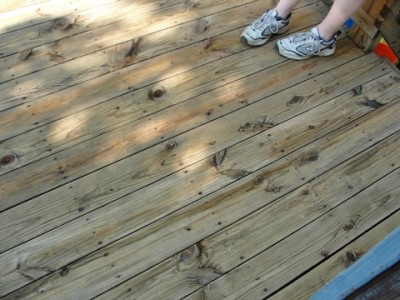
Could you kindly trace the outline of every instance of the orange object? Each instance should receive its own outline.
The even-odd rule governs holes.
[[[392,49],[389,46],[384,39],[381,39],[381,40],[377,45],[374,50],[374,51],[377,55],[381,57],[383,56],[387,58],[391,63],[396,64],[399,62],[399,61]]]

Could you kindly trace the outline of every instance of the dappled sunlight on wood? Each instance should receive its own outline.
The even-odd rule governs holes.
[[[250,48],[239,41],[244,27],[276,1],[237,0],[56,0],[3,0],[0,5],[0,45],[0,253],[0,297],[10,298],[133,299],[180,299],[263,298],[271,296],[317,265],[321,265],[331,256],[385,219],[393,218],[400,187],[392,188],[398,180],[400,131],[398,87],[399,75],[372,54],[364,54],[344,33],[338,37],[336,54],[329,59],[320,57],[298,62],[281,57],[273,45],[280,36],[274,36],[264,47]],[[324,18],[327,8],[318,0],[301,0],[293,13],[288,34],[313,27]],[[342,230],[347,223],[357,225],[357,230]],[[391,229],[389,222],[381,232]]]
[[[47,139],[49,143],[54,144],[64,141],[68,138],[70,134],[78,134],[75,132],[84,131],[86,130],[87,111],[86,113],[85,111],[78,114],[73,114],[69,117],[58,120],[53,123],[52,124],[50,132],[48,133],[48,137]],[[75,112],[72,109],[71,113]]]

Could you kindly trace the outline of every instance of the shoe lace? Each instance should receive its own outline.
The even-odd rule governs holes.
[[[274,17],[271,11],[266,11],[261,17],[257,19],[253,22],[252,27],[257,30],[262,30],[268,27],[269,27],[271,32],[276,33],[277,30],[278,32],[278,28],[275,26],[271,26],[273,25]]]
[[[312,53],[317,54],[321,51],[321,47],[319,47],[320,43],[319,42],[319,37],[312,32],[310,31],[308,32],[300,33],[293,36],[290,42],[296,46],[307,45],[313,46],[312,47]]]

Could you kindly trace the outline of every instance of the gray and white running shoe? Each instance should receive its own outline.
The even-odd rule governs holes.
[[[276,34],[281,34],[287,31],[291,15],[284,19],[278,16],[277,11],[273,10],[267,10],[262,16],[254,21],[242,32],[241,37],[242,42],[252,46],[259,46],[263,45],[270,39],[271,35]]]
[[[309,31],[295,34],[283,39],[279,40],[276,45],[280,54],[288,58],[298,60],[303,60],[309,58],[313,56],[329,56],[335,54],[336,44],[336,34],[332,39],[328,41],[324,41],[320,36],[317,28],[313,28]]]

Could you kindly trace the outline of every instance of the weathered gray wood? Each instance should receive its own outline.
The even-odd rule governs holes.
[[[37,4],[40,3],[45,2],[45,0],[16,0],[14,1],[2,1],[0,7],[0,11],[1,13],[25,7],[31,5]]]
[[[119,0],[89,0],[84,1],[80,0],[57,0],[57,5],[52,1],[36,0],[38,1],[23,1],[3,0],[0,5],[0,18],[2,21],[0,24],[0,34],[20,29],[67,15],[80,12],[80,11],[113,2],[118,2]]]
[[[150,62],[139,63],[125,69],[102,77],[97,80],[91,82],[90,89],[97,89],[106,82],[120,87],[118,95],[114,93],[110,95],[108,90],[102,90],[103,98],[109,96],[107,99],[129,92],[129,89],[136,89],[183,72],[195,67],[211,61],[231,54],[231,50],[223,52],[218,51],[209,45],[206,47],[204,41],[187,48],[177,50]],[[37,94],[43,95],[50,92],[47,90],[60,89],[69,83],[76,76],[78,81],[95,70],[89,71],[85,68],[82,72],[68,77],[60,82],[57,81],[52,84],[39,79],[28,83],[28,91],[24,89],[22,84],[20,92],[9,93],[7,89],[0,92],[5,98],[0,107],[1,109],[5,109],[25,103],[30,102],[38,96]],[[35,104],[42,103],[41,110],[50,101],[54,103],[54,98],[63,98],[62,94],[67,93],[72,96],[71,89],[67,89],[61,94],[55,94],[51,95],[42,101],[36,101]],[[75,91],[79,89],[78,95],[85,94],[89,98],[88,101],[95,95],[88,93],[88,83],[72,87]],[[88,64],[94,64],[97,70],[99,65],[106,64],[103,68],[108,71],[116,65],[102,60],[101,63],[95,59]],[[21,107],[17,108],[17,111],[26,110],[30,113],[36,105]],[[240,32],[235,35],[234,45],[240,45],[238,38]],[[71,61],[74,70],[77,66],[75,61]],[[12,89],[15,90],[16,83],[19,79],[10,83],[15,85]],[[59,104],[60,108],[64,108],[64,105]],[[132,78],[132,74],[136,75],[135,79]],[[203,59],[194,59],[202,56]],[[205,52],[205,47],[210,49]],[[68,103],[64,99],[64,103]]]
[[[218,63],[219,68],[226,71],[213,74],[217,71],[208,65],[196,70],[208,76],[195,77],[189,82],[185,82],[185,78],[190,74],[183,74],[177,79],[172,78],[161,82],[152,87],[147,87],[114,99],[110,102],[106,102],[87,111],[77,112],[68,118],[43,126],[34,123],[45,123],[58,116],[62,115],[65,110],[62,101],[58,102],[56,97],[50,99],[44,107],[39,104],[35,106],[24,109],[19,108],[2,114],[0,121],[4,129],[2,138],[9,138],[12,131],[17,131],[21,125],[21,131],[39,127],[30,138],[34,140],[31,146],[25,144],[26,136],[30,136],[32,132],[4,144],[4,148],[17,153],[27,163],[31,162],[27,149],[34,149],[34,156],[45,157],[48,149],[58,151],[65,147],[84,140],[146,116],[157,111],[186,100],[206,91],[207,87],[211,89],[216,87],[215,81],[219,81],[227,73],[226,64],[230,63],[234,71],[238,62],[246,57],[241,54],[238,58]],[[158,87],[156,86],[167,87],[167,97],[162,97],[156,101],[149,101],[149,92]],[[272,55],[277,61],[270,60],[272,65],[283,61],[271,47],[264,51],[260,51],[259,59],[262,60],[264,55]],[[239,32],[220,40],[221,44],[235,41]],[[52,106],[51,101],[55,102],[53,117],[48,110],[43,116],[43,109]],[[236,89],[241,87],[237,84],[229,86]],[[82,136],[78,128],[85,129]],[[94,131],[92,135],[88,135],[88,131]],[[42,139],[45,134],[49,139]],[[195,93],[201,86],[205,87]],[[73,106],[80,105],[77,101]],[[150,63],[149,67],[156,67]],[[78,134],[78,141],[74,136]],[[253,79],[259,80],[260,76]],[[225,79],[220,84],[226,83]],[[118,107],[118,113],[114,112]],[[67,112],[71,113],[70,107]],[[71,143],[66,143],[71,139]],[[267,71],[263,73],[268,75]],[[271,83],[265,87],[271,86]]]
[[[193,98],[191,101],[198,103],[199,99],[192,97],[205,92],[208,86],[211,90],[217,87],[215,82],[222,80],[218,85],[228,82],[224,77],[226,71],[215,74],[217,66],[207,65],[195,70],[208,76],[197,76],[185,73],[176,78],[166,79],[150,87],[146,87],[124,95],[72,114],[70,107],[65,113],[65,105],[60,101],[53,105],[58,100],[55,96],[50,99],[44,107],[40,104],[5,112],[1,114],[0,122],[5,130],[3,133],[5,138],[22,131],[38,127],[34,130],[0,144],[0,151],[5,153],[12,152],[20,156],[20,161],[11,168],[0,169],[0,173],[7,172],[15,167],[22,166],[83,141],[142,118],[158,111],[187,100]],[[215,38],[209,54],[195,49],[202,44],[201,43],[186,51],[177,53],[181,58],[190,55],[202,63],[218,59],[228,48],[232,51],[238,52],[244,49],[242,45],[238,43],[238,37],[241,32],[237,30]],[[263,60],[264,55],[272,55],[276,58],[276,62],[270,62],[273,64],[285,61],[276,55],[275,51],[272,46],[260,52],[259,60]],[[151,100],[148,95],[159,87],[167,87],[166,96]],[[229,93],[233,97],[237,97],[233,89],[240,90],[245,88],[234,82]],[[231,61],[233,70],[239,60],[245,59],[245,54]],[[225,114],[231,111],[229,107],[224,106],[219,108],[220,114]],[[271,83],[262,88],[268,92],[272,87],[280,83]],[[204,122],[219,116],[211,112],[207,119],[201,118]],[[227,61],[223,61],[217,65],[224,71],[227,66]],[[71,115],[56,122],[50,122],[53,118],[57,119],[64,114]],[[148,68],[156,68],[158,63],[153,64],[146,64]],[[185,103],[181,109],[184,113],[187,109]],[[284,68],[277,67],[278,72],[284,71]],[[48,111],[50,104],[55,111]],[[190,82],[185,80],[188,76],[192,77]],[[253,80],[259,80],[260,75],[256,76]],[[211,102],[206,96],[203,101]],[[180,117],[173,112],[173,118]],[[76,102],[74,106],[83,104]],[[203,85],[205,87],[201,89],[197,88]],[[263,74],[268,75],[267,69]],[[248,98],[245,103],[250,103]],[[204,111],[198,112],[203,115]],[[47,109],[46,114],[42,112]],[[326,71],[326,67],[321,70]],[[104,93],[108,93],[105,88]],[[217,95],[222,93],[213,93]]]
[[[155,19],[153,25],[145,22],[152,16],[151,12],[134,18],[134,24],[125,24],[122,30],[103,26],[101,32],[102,36],[95,36],[91,30],[84,35],[76,35],[53,44],[44,46],[40,49],[35,49],[28,59],[21,61],[20,52],[13,57],[7,57],[0,81],[11,80],[0,85],[0,96],[8,100],[2,102],[0,108],[4,109],[31,101],[85,81],[101,76],[128,66],[191,44],[195,42],[203,41],[200,46],[204,53],[199,54],[212,54],[208,51],[204,51],[204,41],[212,37],[232,30],[247,24],[252,15],[252,10],[261,11],[264,4],[258,2],[258,6],[250,4],[245,7],[241,6],[218,13],[215,13],[220,6],[205,6],[204,10],[184,14],[175,8],[169,6],[159,13],[164,17]],[[299,11],[293,21],[297,22],[302,19],[308,20],[302,25],[310,26],[322,19],[323,13],[316,14],[317,5],[306,7]],[[208,27],[206,32],[199,33],[193,32],[198,20],[198,14],[212,14],[207,17]],[[183,15],[187,22],[175,27],[175,19],[183,19]],[[168,66],[171,71],[175,67],[182,67],[176,62]],[[20,77],[19,71],[32,74]],[[185,70],[197,65],[189,65],[186,61]],[[194,53],[182,53],[183,57],[194,55]],[[49,64],[55,66],[39,71]],[[165,63],[154,61],[155,66]],[[237,33],[235,43],[239,45],[237,36],[241,33]],[[132,45],[132,40],[136,40],[136,47]],[[224,56],[236,53],[228,51]],[[129,16],[131,12],[129,10],[125,13]],[[219,58],[223,55],[217,55],[215,59]],[[131,50],[132,46],[138,50]],[[117,81],[118,73],[114,77]],[[150,66],[145,66],[149,68],[157,68]],[[130,71],[135,72],[136,67]],[[307,19],[313,13],[313,17]],[[86,52],[91,54],[82,55]],[[39,70],[35,67],[40,65]],[[179,31],[179,36],[175,33]]]
[[[0,188],[6,199],[0,204],[1,210],[20,203],[30,197],[34,197],[49,190],[68,183],[75,179],[101,168],[130,155],[147,148],[147,141],[160,141],[161,137],[168,133],[162,128],[165,123],[165,118],[159,126],[154,126],[154,122],[151,117],[145,122],[138,126],[135,123],[119,128],[117,133],[112,131],[78,145],[73,149],[68,149],[24,168],[16,170],[11,175],[7,174],[3,175]],[[204,73],[194,73],[192,78],[197,78],[199,85],[195,89],[199,95],[206,92],[213,86],[222,85],[224,89],[231,88],[223,84],[228,76],[232,82],[248,74],[261,69],[261,61],[265,60],[261,54],[257,61],[257,55],[251,60],[243,61],[244,57],[239,54],[235,57],[231,56],[227,58],[225,67],[221,65],[219,70],[208,65],[204,66]],[[344,39],[334,63],[326,60],[317,64],[313,61],[295,65],[283,70],[287,72],[282,77],[288,79],[296,68],[301,72],[308,71],[308,76],[324,72],[328,65],[339,65],[349,60],[360,56],[360,51],[354,51],[354,47],[351,41]],[[189,98],[194,89],[187,89],[183,82],[190,86],[194,81],[181,81],[179,76],[175,76],[175,82],[176,88],[170,90],[172,100],[178,89],[183,89],[181,96]],[[276,53],[265,64],[275,64],[274,60],[280,59]],[[57,102],[68,99],[57,98],[55,103],[49,104],[56,110]],[[113,92],[112,83],[108,83],[100,89],[108,88]],[[188,163],[193,160],[186,159],[181,163]],[[207,145],[207,149],[215,149],[211,145]],[[214,91],[222,95],[223,91]],[[155,104],[167,101],[155,101]],[[75,100],[81,99],[77,94]],[[276,83],[276,77],[271,80]],[[308,78],[303,75],[302,80]],[[69,97],[67,92],[64,97]],[[177,166],[172,166],[175,171]],[[238,63],[241,71],[238,71]],[[239,106],[245,106],[245,102]],[[220,83],[215,83],[214,79]],[[202,115],[203,119],[206,111]],[[24,185],[24,189],[19,188]],[[184,121],[181,117],[180,122]],[[239,86],[243,84],[238,82]]]
[[[40,293],[49,297],[66,294],[72,297],[85,298],[94,296],[160,262],[179,251],[178,249],[186,248],[213,232],[217,231],[266,205],[280,196],[266,193],[265,189],[270,182],[254,187],[254,177],[241,180],[224,190],[211,195],[173,215],[150,226],[65,268],[45,278],[41,279],[22,289],[12,296],[25,297]],[[329,172],[326,176],[321,176],[292,192],[272,205],[265,208],[268,212],[265,218],[259,211],[255,215],[268,223],[273,222],[273,227],[282,229],[282,235],[276,235],[273,230],[267,232],[264,225],[259,227],[252,221],[256,216],[246,218],[252,231],[258,228],[264,235],[273,236],[269,239],[262,239],[258,234],[255,242],[277,241],[317,217],[381,178],[399,167],[391,164],[400,160],[400,153],[394,150],[399,147],[400,135],[398,131],[395,135],[367,150],[346,163],[337,170]],[[32,281],[12,270],[12,266],[20,260],[20,268],[23,269],[35,262],[35,270],[42,270],[40,275],[44,275],[52,269],[60,269],[60,260],[66,259],[65,247],[71,246],[73,252],[78,251],[73,245],[79,244],[82,251],[83,244],[90,244],[94,247],[99,247],[98,242],[107,243],[106,227],[93,224],[100,222],[115,229],[115,222],[121,222],[126,229],[129,221],[133,221],[137,218],[124,207],[119,206],[119,213],[109,208],[107,213],[115,217],[109,219],[105,214],[87,215],[88,221],[84,218],[54,232],[41,241],[31,241],[32,246],[52,245],[52,249],[62,249],[63,255],[58,258],[56,251],[51,251],[52,256],[45,255],[51,250],[45,246],[43,256],[38,248],[36,252],[27,245],[24,249],[30,249],[30,254],[16,250],[3,255],[1,265],[7,276],[2,276],[3,282],[11,279],[15,286]],[[304,153],[298,156],[293,170],[297,183],[304,184],[301,176],[312,177],[322,160],[302,164]],[[232,256],[223,250],[218,261],[209,253],[208,265],[222,266],[222,270],[226,270],[224,262],[233,259],[240,264],[239,253],[246,257],[246,251],[258,251],[248,247],[245,238],[251,236],[251,231],[242,236],[244,246],[238,254]],[[337,233],[351,216],[347,215],[339,227],[328,226],[326,229]],[[399,205],[394,196],[386,201],[388,208],[392,210]],[[274,182],[285,181],[285,174],[274,171]],[[378,210],[379,206],[361,205],[360,209]],[[57,235],[62,235],[64,239],[62,247],[56,245]],[[86,237],[82,236],[77,240],[76,232],[84,227]],[[336,244],[324,241],[322,246],[329,250]],[[211,251],[213,238],[203,246]],[[282,189],[282,193],[291,192],[287,183]],[[260,172],[265,178],[270,179],[267,172]],[[230,234],[222,234],[221,239],[229,238]],[[355,198],[365,202],[365,195]],[[318,196],[326,190],[325,197]],[[235,290],[244,286],[239,283]],[[386,205],[379,205],[385,211]],[[234,238],[237,244],[242,240]],[[336,156],[341,153],[329,152]],[[315,252],[312,246],[308,251]],[[280,261],[273,260],[278,266]],[[343,229],[338,236],[343,236]],[[93,283],[88,287],[87,282]],[[217,285],[223,290],[224,286]],[[105,271],[108,275],[102,276]],[[397,171],[396,178],[400,175]],[[320,251],[316,254],[321,256]],[[81,280],[82,276],[86,281]]]
[[[343,270],[350,266],[353,262],[353,256],[356,260],[361,256],[366,253],[382,240],[382,237],[384,237],[397,228],[399,224],[399,212],[398,212],[360,237],[309,272],[301,277],[300,279],[292,283],[287,287],[271,297],[270,300],[291,299],[308,299],[316,292]]]
[[[137,159],[133,157],[121,164],[130,167],[120,169],[116,176],[114,167],[110,167],[102,171],[91,174],[81,184],[77,182],[57,189],[3,213],[2,218],[7,225],[0,228],[0,237],[2,241],[1,252],[61,224],[82,215],[78,208],[84,208],[85,212],[101,206],[112,200],[134,191],[168,174],[152,167],[153,171],[142,172],[142,176],[147,173],[154,174],[149,177],[132,180],[131,169],[141,169],[140,165],[147,157],[156,156],[159,148],[155,148],[155,152],[149,156],[139,155]],[[307,90],[307,94],[295,94],[290,90],[284,90],[257,103],[255,102],[282,89],[286,86],[282,80],[276,81],[274,85],[268,81],[258,85],[246,99],[248,107],[241,110],[239,118],[237,113],[233,119],[243,120],[242,125],[251,120],[263,119],[258,112],[268,112],[268,116],[280,116],[272,122],[282,123],[296,111],[296,115],[354,88],[385,74],[384,64],[371,55],[359,59],[339,67],[333,71],[320,75],[297,86],[298,91]],[[186,102],[176,108],[183,113],[177,116],[174,110],[160,112],[159,117],[153,116],[153,121],[157,126],[158,120],[162,121],[167,115],[169,119],[175,117],[176,121],[171,122],[171,130],[179,123],[179,130],[186,131],[225,114],[231,110],[244,105],[237,99],[232,102],[234,95],[227,92],[241,93],[240,85],[235,86],[224,91],[224,98],[219,99],[217,104],[215,97],[204,95],[194,103],[203,103],[204,107]],[[214,112],[204,120],[204,111],[218,104],[223,104],[219,112]],[[248,78],[249,82],[260,82],[265,75],[261,73],[252,78]],[[73,186],[74,196],[85,200],[83,204],[71,199],[71,191],[69,186]],[[286,72],[281,65],[278,69],[273,71],[278,78],[281,70],[283,77]],[[93,181],[97,182],[104,192],[99,191],[96,186],[90,187],[87,183]],[[33,143],[32,148],[32,156],[35,149],[40,149],[41,144]],[[192,118],[184,122],[185,116],[184,112],[190,112]],[[212,124],[205,127],[204,132],[214,131]],[[216,131],[215,140],[226,145],[221,139]],[[304,99],[296,103],[291,100],[296,96]],[[179,141],[187,139],[183,136],[175,138]],[[240,141],[240,136],[227,138],[232,138],[236,141]],[[383,77],[379,83],[385,82],[387,77]],[[282,98],[286,101],[288,105],[282,105]],[[246,136],[251,133],[253,129],[249,128]],[[198,111],[198,117],[195,117],[194,111]],[[295,76],[290,79],[295,84]],[[103,115],[99,114],[99,124]],[[235,127],[232,135],[237,135]],[[226,122],[222,120],[217,123],[222,124]],[[341,86],[337,90],[333,86]],[[390,79],[385,85],[390,85]],[[122,188],[117,189],[116,184]],[[290,63],[287,68],[292,68]],[[141,126],[139,121],[136,126]],[[302,78],[300,73],[298,79]]]
[[[131,24],[132,15],[139,16],[150,13],[156,14],[165,5],[179,4],[176,8],[184,8],[184,3],[179,0],[167,1],[165,0],[152,2],[144,0],[136,0],[134,2],[127,0],[121,0],[113,3],[112,2],[105,5],[82,11],[78,14],[74,12],[74,14],[63,16],[71,20],[70,26],[65,27],[61,26],[59,22],[53,23],[57,19],[30,26],[13,32],[7,32],[0,36],[2,45],[1,57],[5,57],[23,50],[30,49],[66,38],[81,33],[90,31],[95,28],[109,26],[108,30],[118,30],[125,21],[127,25]],[[127,17],[130,12],[130,17],[124,20],[122,17],[125,13]]]
[[[99,296],[103,299],[180,299],[189,295],[219,299],[226,297],[260,299],[282,289],[308,269],[316,267],[329,255],[399,209],[398,194],[400,127],[399,75],[372,54],[366,56],[346,38],[340,37],[336,54],[329,58],[314,58],[303,62],[289,61],[279,56],[274,48],[274,38],[264,47],[249,49],[238,41],[243,27],[277,1],[241,0],[231,3],[226,0],[176,0],[170,1],[118,0],[60,0],[57,8],[39,0],[13,1],[15,12],[1,13],[4,0],[0,3],[0,48],[10,51],[30,43],[38,45],[0,59],[0,177],[0,247],[0,295],[7,298],[88,299]],[[289,33],[316,25],[328,10],[316,0],[303,0],[293,14]],[[74,27],[62,22],[53,25],[59,28],[66,26],[71,30],[45,32],[44,40],[30,40],[33,31],[50,25],[56,16],[81,15]],[[365,6],[368,11],[373,1],[369,0]],[[45,5],[49,8],[47,16],[43,16]],[[39,6],[44,9],[36,12],[31,9]]]
[[[150,227],[112,245],[91,257],[87,258],[88,263],[78,262],[79,275],[98,284],[81,290],[81,281],[76,282],[71,278],[59,277],[58,272],[52,275],[53,280],[44,279],[21,291],[25,295],[38,292],[37,286],[50,284],[53,288],[49,292],[57,292],[58,285],[64,292],[73,290],[82,294],[77,297],[90,297],[91,293],[98,293],[126,279],[127,275],[133,276],[161,261],[176,252],[178,247],[185,248],[193,244],[195,240],[233,222],[265,205],[265,189],[261,190],[259,201],[243,201],[243,197],[253,193],[260,194],[260,188],[254,189],[254,178],[247,177],[244,181],[213,194],[178,213],[152,225]],[[185,179],[190,190],[180,199],[175,198],[174,189],[168,184],[175,184],[175,189],[182,190],[182,186],[177,186],[174,177],[168,177],[162,182],[157,182],[157,189],[151,188],[149,196],[145,196],[143,190],[101,209],[5,253],[0,258],[0,268],[3,272],[1,286],[7,287],[12,281],[14,288],[31,282],[33,278],[38,278],[39,274],[30,279],[15,271],[16,265],[32,266],[41,271],[40,275],[44,275],[63,266],[76,259],[143,227],[147,222],[151,222],[152,215],[156,216],[155,221],[163,214],[167,214],[177,209],[175,201],[183,207],[191,197],[192,201],[208,193],[200,180],[215,172],[207,160],[175,175]],[[366,113],[366,109],[353,101],[353,95],[349,93],[291,120],[260,134],[229,149],[219,176],[228,183],[238,179],[231,174],[222,172],[232,169],[253,172],[275,159],[273,155],[280,157],[282,149],[288,153],[343,125],[350,115],[356,117],[356,109],[361,108],[359,117]],[[358,121],[339,131],[344,132],[362,130],[360,134],[350,134],[355,139],[345,140],[341,137],[324,140],[324,145],[333,147],[334,155],[343,158],[359,151],[362,144],[368,146],[399,130],[400,122],[391,116],[396,113],[400,103],[398,99],[371,113]],[[346,167],[345,171],[360,180],[358,171],[370,166],[375,172],[370,176],[378,176],[379,170],[384,170],[384,175],[397,167],[381,163],[385,159],[392,162],[400,153],[389,150],[397,147],[400,135],[396,135],[379,148],[387,154],[381,161],[374,163],[370,161],[377,157],[368,154],[361,156],[368,161],[360,164],[361,157]],[[312,150],[301,150],[295,157],[292,182],[300,185],[316,176],[322,166],[311,164],[319,159],[304,160]],[[272,172],[266,170],[260,173],[267,179],[265,185],[279,184],[280,180],[285,182],[283,186],[279,185],[279,192],[266,193],[273,199],[294,189],[286,181],[287,172],[278,171]],[[227,208],[222,208],[211,214],[216,204],[231,206],[230,199],[235,199],[242,207],[235,207],[232,214],[228,213]],[[205,175],[192,178],[190,174],[200,166],[206,166]],[[102,269],[110,271],[111,281],[104,282],[96,276],[103,273]],[[345,145],[350,145],[348,150],[338,151],[337,147],[340,140]],[[298,120],[303,118],[308,121],[300,129]],[[135,248],[134,255],[126,255],[129,247]],[[110,270],[110,259],[119,261]],[[197,181],[196,187],[202,190],[192,188],[190,180]],[[332,167],[336,164],[337,158],[330,160]],[[164,184],[168,185],[164,193],[162,188]],[[162,248],[164,253],[154,253]],[[304,170],[298,171],[299,166],[304,166]],[[165,224],[171,224],[172,228],[168,229]],[[257,157],[266,157],[261,162]],[[113,277],[119,274],[125,274],[120,277]],[[52,256],[46,255],[51,250]],[[172,239],[175,234],[178,240]],[[249,153],[244,158],[243,153]],[[79,250],[74,246],[79,244]]]
[[[261,182],[258,186],[253,183],[253,189],[258,190],[259,201],[269,203],[270,197],[278,198],[290,189],[291,185],[300,180],[302,176],[307,181],[315,176],[313,180],[296,191],[287,201],[282,198],[275,203],[273,209],[267,208],[268,214],[259,211],[248,218],[209,238],[149,270],[105,294],[102,299],[115,299],[127,297],[137,297],[137,299],[150,299],[160,293],[167,299],[179,298],[208,283],[200,278],[206,279],[207,268],[202,268],[205,261],[207,266],[217,266],[224,272],[248,259],[268,245],[272,245],[280,238],[275,236],[278,231],[289,230],[289,226],[299,226],[302,221],[309,220],[311,215],[328,211],[343,199],[351,196],[364,187],[368,187],[370,183],[366,177],[373,175],[378,180],[380,175],[374,171],[378,168],[383,172],[394,170],[400,165],[399,156],[392,157],[385,163],[376,158],[384,157],[396,147],[399,137],[395,138],[396,142],[388,142],[393,145],[388,148],[378,146],[365,152],[344,165],[332,170],[327,174],[321,176],[319,172],[341,163],[351,151],[357,152],[362,150],[359,145],[363,144],[367,137],[379,136],[381,133],[373,134],[364,128],[362,122],[351,130],[343,128],[341,133],[336,133],[306,147],[257,173],[263,175],[265,183]],[[312,153],[316,148],[319,152],[317,165],[313,162],[306,164],[301,163],[305,153]],[[250,205],[254,205],[254,198],[248,192],[236,197]],[[354,145],[348,144],[347,134],[358,138]],[[208,273],[211,281],[222,274],[211,274],[211,267]],[[226,209],[217,220],[224,220],[229,213]],[[228,285],[226,291],[230,288],[232,293],[238,287],[246,284],[236,286]],[[399,208],[398,200],[394,195],[390,200]],[[336,242],[331,242],[325,250],[330,250],[329,247],[337,247]],[[209,299],[218,299],[216,295],[210,292]],[[199,248],[204,250],[203,255],[197,257]],[[303,205],[311,205],[304,211],[299,207]],[[266,189],[277,196],[265,195]],[[397,185],[388,183],[389,189],[394,186],[398,189]],[[213,284],[203,289],[213,290]],[[399,171],[392,182],[398,180]],[[361,133],[366,134],[366,138],[360,138]],[[374,166],[368,164],[375,159]],[[357,228],[361,221],[356,219]],[[286,247],[276,247],[276,249],[286,249]],[[278,264],[282,260],[271,261]],[[321,230],[329,226],[320,226]],[[357,229],[358,233],[362,233],[362,229]],[[282,281],[283,285],[290,280]],[[193,223],[192,230],[197,227]],[[227,295],[219,295],[220,299]],[[235,297],[241,299],[244,295]],[[257,247],[258,243],[264,246]],[[350,218],[348,213],[345,218]],[[199,291],[198,296],[203,293]]]
[[[185,299],[200,299],[203,295],[208,299],[260,299],[274,293],[289,282],[301,275],[303,271],[313,267],[324,260],[326,256],[339,250],[349,242],[392,214],[399,210],[400,186],[395,184],[400,181],[400,168],[370,186],[359,194],[349,193],[343,185],[348,184],[355,186],[363,182],[368,186],[370,175],[374,176],[375,170],[367,167],[358,174],[364,179],[350,180],[351,175],[346,170],[339,172],[340,178],[336,178],[336,174],[327,181],[322,182],[318,179],[311,184],[310,195],[303,197],[300,190],[286,205],[278,202],[269,209],[269,213],[258,212],[256,216],[243,221],[224,232],[219,233],[215,239],[209,244],[203,244],[206,249],[210,249],[210,257],[208,264],[212,265],[220,262],[222,270],[226,270],[224,264],[226,257],[233,256],[225,254],[218,255],[218,259],[212,257],[216,253],[224,252],[223,247],[230,242],[234,243],[232,252],[236,253],[236,261],[240,261],[237,256],[241,253],[245,259],[251,254],[256,253],[257,245],[266,242],[269,246],[273,239],[287,236],[289,227],[299,228],[305,220],[310,220],[310,216],[325,205],[333,207],[350,196],[350,199],[271,247],[199,290]],[[225,232],[234,232],[239,238],[226,237]],[[395,220],[400,223],[400,214],[396,213]],[[400,157],[393,158],[397,163]],[[367,151],[366,155],[370,155],[371,151]],[[290,207],[290,212],[284,209]],[[281,236],[279,232],[285,232]]]

